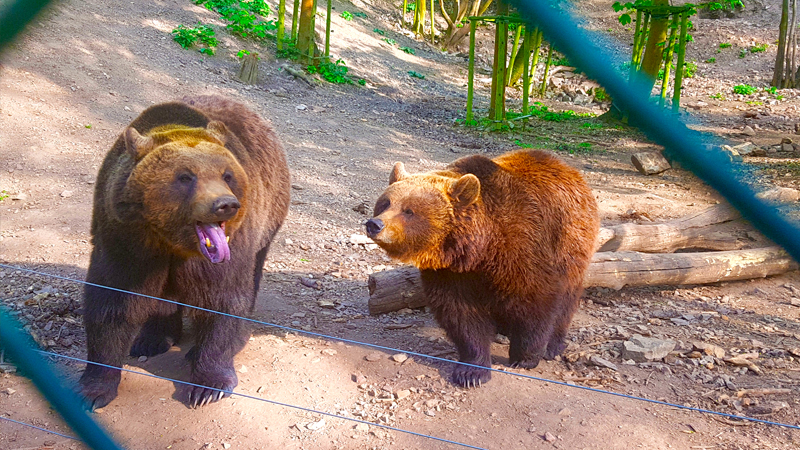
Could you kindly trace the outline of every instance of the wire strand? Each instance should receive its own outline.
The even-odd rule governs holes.
[[[0,416],[0,420],[3,420],[17,424],[32,428],[52,434],[69,439],[79,441],[81,440],[76,437],[72,436],[37,426],[27,423],[11,419],[6,417]]]
[[[152,374],[90,361],[78,358],[40,350],[35,350],[44,355],[56,357],[112,369],[116,369],[135,374],[142,375],[158,379],[200,388],[208,389],[242,397],[249,399],[256,400],[280,406],[297,409],[304,411],[355,422],[379,427],[390,430],[430,439],[467,448],[482,450],[487,450],[487,449],[459,442],[420,433],[390,426],[348,417],[282,402],[249,395],[238,392],[221,389]]]
[[[144,295],[120,289],[100,285],[57,275],[0,263],[0,267],[18,270],[68,281],[112,290],[162,301],[243,320],[263,325],[282,329],[323,339],[336,341],[388,351],[404,353],[437,361],[484,369],[494,372],[547,383],[580,389],[592,392],[630,399],[706,414],[716,415],[737,420],[743,420],[770,425],[778,426],[800,430],[800,426],[776,422],[682,405],[589,387],[514,372],[457,361],[420,353],[328,335],[303,330],[225,313],[152,296]],[[99,363],[91,362],[92,364],[103,365]]]

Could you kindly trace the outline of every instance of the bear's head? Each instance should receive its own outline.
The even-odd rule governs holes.
[[[126,150],[134,165],[118,203],[124,204],[129,211],[133,210],[146,227],[149,246],[166,249],[182,257],[203,256],[213,263],[220,263],[230,259],[229,240],[241,223],[246,213],[248,177],[237,159],[225,146],[226,140],[233,139],[222,122],[212,121],[204,128],[190,128],[174,125],[158,127],[143,135],[130,126],[124,133]]]
[[[398,162],[394,167],[390,176],[389,186],[377,201],[374,210],[374,217],[366,222],[367,235],[393,258],[416,265],[419,269],[439,269],[447,266],[442,255],[445,239],[451,234],[456,223],[456,217],[480,200],[480,182],[476,176],[471,174],[462,175],[446,171],[410,175],[405,169],[403,164]]]

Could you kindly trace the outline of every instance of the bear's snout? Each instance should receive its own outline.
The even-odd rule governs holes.
[[[367,233],[371,238],[374,237],[384,229],[384,222],[380,219],[374,218],[367,221],[365,225]]]
[[[237,198],[231,195],[218,197],[212,204],[212,213],[221,221],[226,221],[234,217],[238,212],[241,206],[241,205]]]

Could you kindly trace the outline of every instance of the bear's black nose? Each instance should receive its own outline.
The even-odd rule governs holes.
[[[236,197],[228,195],[217,198],[212,205],[212,211],[215,216],[221,220],[228,220],[235,216],[241,206]]]
[[[381,231],[384,229],[384,224],[381,219],[374,218],[367,221],[365,225],[367,233],[371,236],[377,235]]]

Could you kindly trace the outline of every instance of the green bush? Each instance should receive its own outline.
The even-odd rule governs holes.
[[[754,94],[758,89],[757,88],[747,84],[742,84],[744,85],[738,85],[734,86],[733,91],[736,94],[746,95],[750,95]]]
[[[353,83],[353,80],[347,76],[348,69],[345,65],[344,60],[339,59],[335,62],[326,61],[322,63],[318,66],[308,65],[307,70],[310,74],[319,73],[322,78],[332,83],[341,84],[349,84]]]
[[[198,21],[198,26],[194,28],[189,28],[181,24],[172,31],[173,39],[185,49],[192,48],[198,41],[206,46],[198,50],[202,53],[210,55],[214,55],[214,48],[218,43],[214,30],[209,26],[203,25]]]

